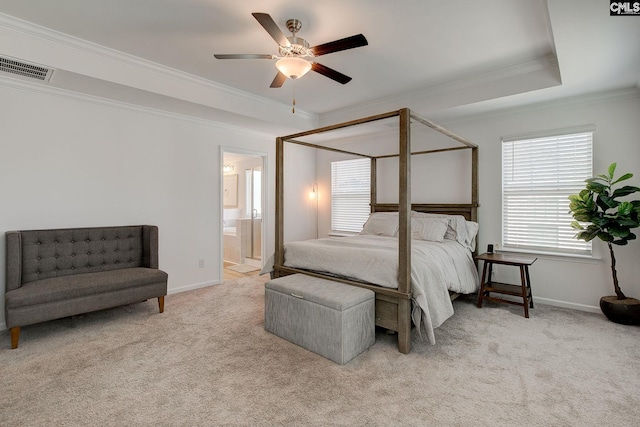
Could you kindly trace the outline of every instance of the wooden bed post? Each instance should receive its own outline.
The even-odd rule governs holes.
[[[274,266],[282,266],[284,263],[284,143],[282,137],[276,137],[276,192],[275,197],[276,201],[275,212],[275,228],[276,226],[275,239]],[[276,268],[274,276],[279,277],[279,272]]]
[[[398,208],[399,216],[398,242],[399,248],[398,292],[409,295],[411,292],[411,166],[410,121],[410,112],[407,108],[399,110],[399,204]],[[399,298],[398,305],[398,348],[400,352],[406,354],[410,352],[411,346],[411,300],[407,298]]]
[[[471,187],[472,194],[472,198],[471,202],[472,206],[471,215],[471,221],[478,222],[477,213],[477,208],[479,204],[478,193],[478,147],[476,146],[472,148],[472,189]]]
[[[377,204],[377,158],[371,158],[370,173],[370,212],[373,213],[375,212],[375,207]]]

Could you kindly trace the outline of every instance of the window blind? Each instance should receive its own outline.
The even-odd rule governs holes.
[[[569,211],[569,195],[579,193],[585,186],[584,180],[592,176],[592,131],[574,134],[508,141],[503,141],[503,186],[502,190],[503,240],[502,244],[505,249],[527,250],[571,254],[591,254],[591,242],[585,242],[574,238],[576,232],[570,225],[573,219]]]
[[[360,232],[370,213],[370,171],[371,161],[367,158],[332,162],[331,209],[332,231]]]

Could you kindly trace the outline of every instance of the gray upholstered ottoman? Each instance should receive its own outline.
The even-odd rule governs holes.
[[[265,284],[265,329],[270,332],[340,364],[345,364],[375,343],[375,294],[370,290],[301,274],[295,274],[271,280]]]

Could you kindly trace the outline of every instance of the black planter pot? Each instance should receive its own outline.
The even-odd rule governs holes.
[[[621,324],[630,325],[640,325],[640,300],[629,298],[622,300],[618,300],[616,296],[605,296],[600,299],[600,307],[603,313],[610,321]]]

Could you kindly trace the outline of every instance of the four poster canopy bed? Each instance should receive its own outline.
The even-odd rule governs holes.
[[[478,287],[478,274],[473,258],[477,228],[478,189],[477,182],[478,146],[405,108],[395,111],[276,138],[276,225],[273,276],[278,277],[299,273],[331,280],[369,289],[375,292],[375,321],[378,326],[397,332],[399,352],[406,353],[410,352],[412,322],[419,331],[425,330],[430,341],[434,343],[433,329],[453,314],[452,299],[459,293],[475,293]],[[355,157],[368,158],[371,162],[371,215],[359,236],[325,238],[300,242],[285,242],[285,173],[284,156],[285,144],[296,144],[320,150],[327,150]],[[411,203],[411,157],[446,152],[470,149],[470,164],[464,174],[470,177],[470,203]],[[303,141],[324,134],[357,126],[390,120],[394,122],[378,128],[389,131],[397,126],[398,145],[391,154],[373,155],[370,150],[350,151],[338,147]],[[378,203],[378,167],[381,160],[397,158],[398,176],[398,203]],[[411,144],[412,125],[426,127],[455,144],[444,148],[418,149]],[[436,181],[433,186],[442,185]]]

